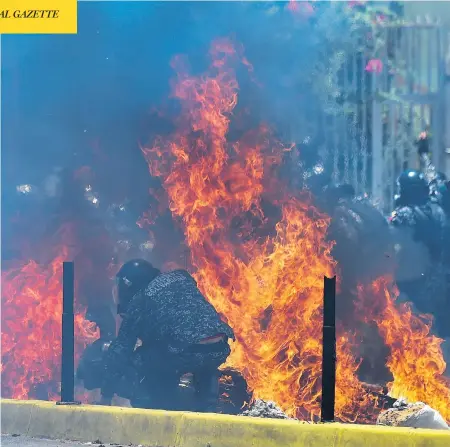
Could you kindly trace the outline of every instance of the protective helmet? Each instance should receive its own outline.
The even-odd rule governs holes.
[[[419,203],[428,197],[429,193],[429,188],[427,182],[423,173],[417,170],[412,169],[408,169],[403,172],[398,178],[397,183],[399,190],[400,199],[404,204],[409,203]]]
[[[131,300],[135,295],[149,284],[154,278],[160,274],[160,271],[153,266],[150,262],[142,259],[135,259],[127,262],[122,266],[116,275],[116,282],[114,292],[114,296],[117,306],[117,313],[120,315],[126,313],[128,305]]]

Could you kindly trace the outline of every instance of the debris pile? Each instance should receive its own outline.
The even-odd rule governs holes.
[[[440,413],[424,403],[420,402],[412,403],[408,404],[404,399],[400,399],[395,402],[393,407],[380,414],[377,420],[377,425],[418,428],[432,429],[449,430],[450,428],[440,414]]]
[[[274,402],[270,401],[266,401],[259,399],[257,399],[251,403],[247,410],[246,410],[239,415],[243,416],[256,417],[262,418],[283,419],[293,419],[286,415]]]

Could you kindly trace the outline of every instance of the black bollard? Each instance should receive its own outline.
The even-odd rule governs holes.
[[[336,370],[336,332],[335,317],[336,295],[336,276],[332,278],[324,277],[324,295],[323,318],[323,348],[322,371],[322,390],[321,413],[321,422],[333,422],[335,418],[335,392]]]
[[[61,372],[61,400],[58,404],[76,404],[74,397],[74,378],[75,374],[74,355],[74,296],[75,292],[74,277],[74,262],[63,262],[63,310],[62,317]]]

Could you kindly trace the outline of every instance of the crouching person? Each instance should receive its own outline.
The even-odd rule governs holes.
[[[219,382],[219,366],[225,362],[231,351],[227,340],[235,338],[232,329],[220,319],[219,314],[200,292],[195,281],[188,272],[181,270],[166,273],[162,273],[146,261],[137,259],[125,263],[117,274],[114,295],[122,322],[117,338],[110,344],[104,359],[105,369],[102,384],[102,403],[109,403],[113,395],[116,384],[126,375],[132,364],[140,379],[137,384],[131,402],[134,407],[168,409],[187,409],[197,411],[215,411],[218,398]],[[192,374],[195,393],[194,400],[194,408],[183,408],[183,400],[180,396],[180,378],[187,373]]]

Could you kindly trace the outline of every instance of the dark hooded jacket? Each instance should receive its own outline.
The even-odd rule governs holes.
[[[120,380],[129,365],[138,340],[142,341],[142,346],[156,346],[163,356],[169,353],[175,356],[195,356],[195,352],[191,355],[192,347],[198,344],[201,340],[221,334],[234,340],[234,335],[232,329],[220,319],[219,314],[200,292],[195,281],[188,272],[180,270],[167,273],[160,274],[141,292],[133,298],[125,315],[117,337],[111,344],[106,355],[105,364],[105,382],[102,388],[102,394],[106,397],[112,396],[112,387],[115,381]]]
[[[429,201],[421,205],[399,206],[392,214],[391,223],[394,227],[401,228],[409,228],[415,241],[424,243],[430,253],[431,258],[435,261],[442,261],[446,227],[446,217],[444,212],[438,204]]]

